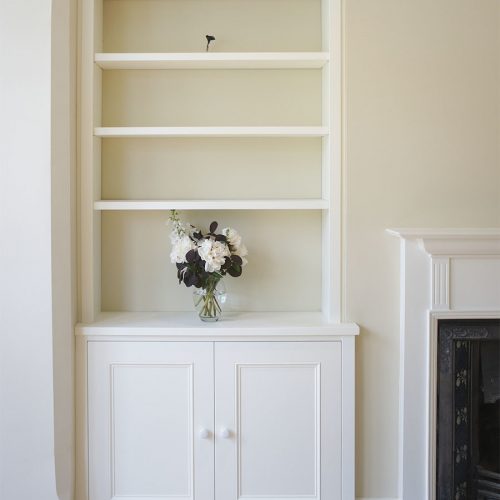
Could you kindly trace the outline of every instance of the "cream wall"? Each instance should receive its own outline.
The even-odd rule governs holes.
[[[5,500],[72,500],[74,486],[74,400],[73,327],[75,315],[74,283],[75,269],[74,241],[75,85],[74,63],[76,7],[75,0],[25,0],[21,2],[0,2],[0,105],[2,120],[0,124],[0,305],[0,499]]]
[[[346,152],[347,318],[360,324],[362,332],[357,345],[357,496],[394,498],[398,495],[399,264],[399,243],[384,233],[384,228],[407,226],[487,227],[500,225],[500,1],[494,0],[345,0],[346,30]]]
[[[52,131],[51,138],[52,168],[51,191],[52,214],[52,308],[53,328],[52,332],[54,388],[54,432],[56,487],[59,500],[72,500],[75,480],[75,443],[74,432],[75,409],[74,392],[75,376],[73,327],[76,321],[76,234],[75,213],[76,189],[75,182],[76,149],[75,145],[76,113],[76,0],[52,0],[52,62]]]
[[[0,413],[0,499],[5,500],[52,500],[57,499],[54,468],[54,422],[52,330],[51,219],[51,0],[46,0],[0,1],[0,117]]]

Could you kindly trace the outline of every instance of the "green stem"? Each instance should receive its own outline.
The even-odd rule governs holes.
[[[213,318],[217,317],[217,314],[222,312],[221,307],[217,299],[216,292],[216,287],[219,280],[210,280],[207,285],[207,288],[205,289],[205,293],[202,297],[203,303],[200,313],[201,317]]]

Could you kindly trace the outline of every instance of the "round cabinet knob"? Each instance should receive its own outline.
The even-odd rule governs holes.
[[[220,437],[224,439],[228,439],[229,438],[231,434],[230,430],[224,427],[225,428],[221,428],[220,433]]]
[[[208,439],[210,435],[210,431],[208,429],[204,428],[201,428],[199,432],[199,437],[202,439]]]

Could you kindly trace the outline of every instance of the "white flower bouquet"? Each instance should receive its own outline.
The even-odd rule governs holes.
[[[217,233],[218,223],[215,221],[210,224],[209,232],[204,234],[194,226],[183,223],[180,219],[177,211],[172,210],[169,219],[172,225],[172,230],[170,236],[172,247],[170,255],[171,262],[176,264],[179,284],[183,283],[188,287],[194,287],[202,291],[195,295],[195,305],[200,308],[199,314],[201,319],[207,321],[217,321],[221,313],[221,307],[217,292],[217,286],[222,277],[228,274],[234,277],[239,277],[242,273],[242,269],[247,263],[247,250],[240,235],[235,229],[228,227]]]

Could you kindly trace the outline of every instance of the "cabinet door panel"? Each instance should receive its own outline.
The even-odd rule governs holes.
[[[255,343],[221,343],[216,345],[216,428],[218,432],[216,440],[216,490],[218,500],[255,499],[290,499],[303,498],[332,500],[341,498],[341,344],[337,342],[314,343],[294,342],[259,342]],[[224,438],[221,431],[225,428],[230,430],[229,436]]]
[[[213,429],[213,345],[209,343],[158,343],[98,342],[89,344],[89,460],[90,500],[130,498],[137,499],[151,498],[213,500],[213,434],[201,440],[199,429]]]

